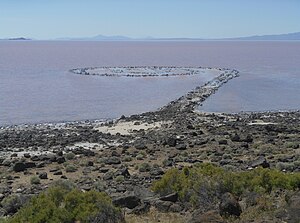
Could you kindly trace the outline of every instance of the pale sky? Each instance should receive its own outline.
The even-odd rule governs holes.
[[[99,35],[122,35],[132,37],[178,37],[201,38],[216,38],[271,34],[291,33],[300,31],[300,0],[0,0],[0,38],[19,37],[24,37],[40,39],[48,39],[64,37],[85,37]]]

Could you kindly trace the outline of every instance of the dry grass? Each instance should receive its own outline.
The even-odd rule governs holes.
[[[153,208],[154,209],[150,208],[152,209],[146,214],[142,215],[138,215],[126,214],[125,218],[127,223],[171,223],[182,223],[186,222],[186,216],[181,215],[178,213],[162,213],[157,211]]]

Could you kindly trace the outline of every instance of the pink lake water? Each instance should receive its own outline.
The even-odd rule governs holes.
[[[0,41],[0,126],[27,123],[55,122],[94,119],[107,119],[154,110],[179,97],[195,87],[203,84],[212,78],[208,75],[204,76],[167,77],[149,78],[122,78],[76,75],[69,72],[70,69],[84,67],[117,66],[196,66],[234,68],[240,71],[241,76],[227,83],[199,107],[200,110],[212,112],[227,112],[281,110],[300,109],[300,42],[254,42],[233,41],[149,42],[73,42],[55,41],[51,42],[43,41]]]

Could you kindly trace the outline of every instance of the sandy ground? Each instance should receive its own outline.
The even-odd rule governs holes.
[[[95,129],[101,132],[105,133],[109,133],[113,135],[115,135],[118,133],[122,135],[129,135],[135,132],[136,131],[145,130],[156,129],[160,128],[163,124],[170,124],[170,122],[159,122],[149,123],[129,122],[121,121],[116,123],[112,126],[105,126],[95,127]]]
[[[262,120],[254,120],[251,122],[247,124],[250,125],[275,125],[278,123],[270,122],[265,122]]]

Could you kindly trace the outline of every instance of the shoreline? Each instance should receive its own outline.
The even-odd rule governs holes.
[[[49,127],[54,127],[68,125],[82,125],[87,124],[102,123],[104,124],[108,122],[114,122],[120,119],[121,116],[115,118],[99,119],[98,118],[81,120],[82,119],[71,121],[61,121],[53,122],[49,121],[33,123],[26,123],[7,125],[0,125],[0,131],[3,130],[16,128],[19,129],[24,129],[34,127],[44,127],[42,126]],[[195,110],[194,112],[199,114],[210,115],[243,115],[248,114],[246,115],[259,114],[264,114],[285,113],[295,113],[300,112],[300,109],[281,109],[277,110],[271,110],[255,111],[251,111],[229,112],[211,112],[199,110]],[[139,115],[137,114],[132,114],[127,117]],[[156,109],[159,110],[160,108]]]
[[[35,126],[43,126],[41,125],[49,126],[54,125],[75,124],[73,125],[80,124],[84,124],[88,123],[91,124],[95,122],[97,123],[100,122],[107,122],[119,120],[121,116],[120,117],[103,119],[104,118],[98,119],[99,118],[82,120],[68,121],[63,121],[51,122],[45,121],[47,122],[30,123],[26,123],[7,125],[0,125],[0,130],[2,129],[13,128],[28,127],[29,128]],[[171,67],[149,66],[145,66],[131,67],[127,66],[129,67],[121,67],[125,69],[130,68],[151,68],[149,69],[156,68],[170,68],[175,69],[179,68],[190,69],[216,70],[226,72],[224,73],[231,71],[237,74],[238,76],[238,71],[234,69],[221,68],[203,67]],[[197,88],[193,89],[186,94],[180,97],[181,98],[189,94],[194,92],[196,90],[206,86],[210,84],[214,84],[213,81],[215,81],[219,78],[224,78],[224,76],[220,75],[210,81],[204,83],[204,85],[196,87]],[[90,75],[92,76],[96,74],[82,74],[82,69],[85,73],[85,70],[90,69],[97,69],[97,67],[94,67],[90,68],[78,68],[70,70],[71,73],[83,75]],[[153,111],[150,111],[141,113],[141,114],[154,112],[158,111],[167,106],[179,100],[180,99],[175,99],[167,104]],[[179,75],[165,75],[167,76],[162,76],[165,77],[174,77]],[[114,69],[119,67],[105,67],[103,68]],[[138,115],[140,114],[131,114],[133,115],[129,115],[129,117]],[[217,88],[214,87],[215,91],[222,86],[218,86]],[[148,76],[145,77],[157,77],[158,76],[154,76],[148,75]],[[133,77],[131,76],[127,76],[127,75],[123,77]],[[119,76],[111,75],[114,77],[118,77]],[[146,76],[136,76],[139,77],[144,77]],[[107,76],[105,75],[98,75],[101,76]],[[194,74],[188,74],[191,75],[196,75]],[[78,71],[79,73],[75,72]],[[178,74],[181,75],[183,74]]]

